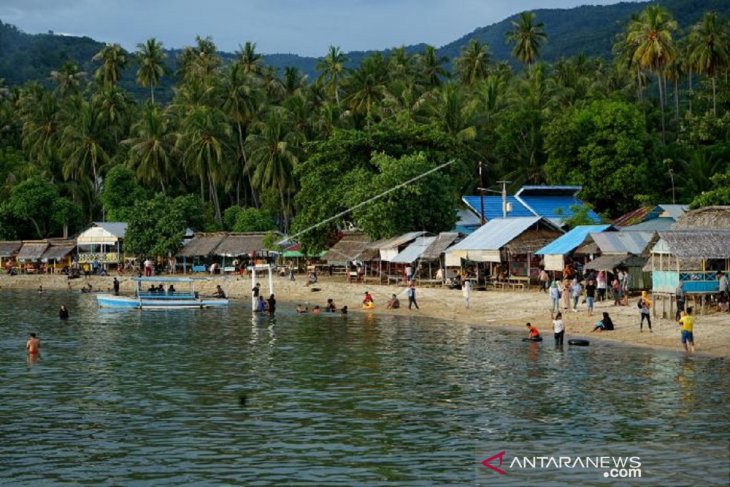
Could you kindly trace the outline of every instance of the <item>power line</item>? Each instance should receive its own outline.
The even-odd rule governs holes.
[[[455,162],[455,160],[451,160],[412,178],[358,204],[335,215],[319,222],[293,235],[289,236],[281,241],[292,240],[310,231],[331,221],[339,218],[355,210],[380,198],[420,179],[430,174],[450,165]]]

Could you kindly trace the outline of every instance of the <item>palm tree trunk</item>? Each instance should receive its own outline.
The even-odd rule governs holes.
[[[151,101],[154,106],[155,101],[154,96],[154,85],[151,84],[150,87]]]
[[[663,77],[660,73],[658,76],[659,85],[660,105],[661,118],[662,134],[662,141],[665,142],[665,124],[664,103]]]
[[[237,127],[239,143],[240,150],[244,165],[244,171],[247,177],[253,201],[256,208],[259,208],[258,200],[256,194],[248,165],[247,157],[242,131],[242,127],[240,123],[237,123]]]
[[[643,97],[642,96],[642,91],[641,72],[639,68],[637,68],[637,98],[639,102],[641,102]]]
[[[209,173],[208,177],[209,187],[210,196],[214,206],[215,214],[215,218],[218,223],[222,223],[222,215],[218,196],[216,187],[211,174]]]
[[[711,78],[712,82],[713,102],[713,114],[716,118],[716,77],[712,76],[714,77]]]
[[[692,109],[693,87],[693,80],[692,71],[691,67],[688,71],[689,92],[688,97],[688,111],[691,115],[692,113]]]
[[[280,199],[282,207],[283,227],[284,233],[288,233],[288,219],[286,210],[286,206],[284,196],[283,189],[282,191],[281,186],[279,189]]]
[[[679,118],[679,78],[677,77],[674,81],[674,90],[675,112],[675,119],[678,120]]]

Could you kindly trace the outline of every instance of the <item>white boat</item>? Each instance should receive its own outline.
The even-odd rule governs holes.
[[[98,307],[125,309],[184,309],[218,307],[227,307],[229,302],[227,298],[200,297],[194,288],[194,283],[205,279],[198,279],[179,277],[140,277],[132,279],[137,283],[136,296],[122,296],[110,294],[96,294]],[[152,291],[143,289],[143,283],[161,284],[166,283],[189,283],[189,291]]]

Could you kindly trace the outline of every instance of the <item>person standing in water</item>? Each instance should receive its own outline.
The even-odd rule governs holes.
[[[553,320],[554,335],[555,343],[556,347],[563,347],[565,326],[562,317],[562,313],[558,312]]]
[[[26,347],[27,353],[29,357],[37,358],[39,354],[40,348],[40,339],[37,338],[36,333],[31,332],[28,339],[26,343]]]
[[[65,305],[61,305],[60,309],[59,310],[59,319],[62,320],[68,320],[69,318],[69,312]]]
[[[120,287],[120,283],[116,277],[114,277],[113,282],[113,290],[115,295],[118,295],[119,293]]]
[[[465,308],[468,309],[470,308],[471,284],[471,280],[465,280],[463,285],[462,288],[462,292],[464,299],[465,304]]]
[[[269,314],[273,315],[275,312],[276,306],[276,302],[275,295],[271,294],[267,302],[268,306],[267,306]]]

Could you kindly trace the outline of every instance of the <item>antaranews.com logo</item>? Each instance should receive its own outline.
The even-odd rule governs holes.
[[[507,451],[502,451],[482,461],[482,465],[500,475],[507,475],[507,470],[512,471],[531,469],[550,470],[573,470],[578,469],[602,472],[603,478],[641,478],[642,474],[641,467],[641,458],[637,456],[626,457],[604,456],[597,457],[591,456],[520,456],[514,456],[507,466],[504,458]]]

